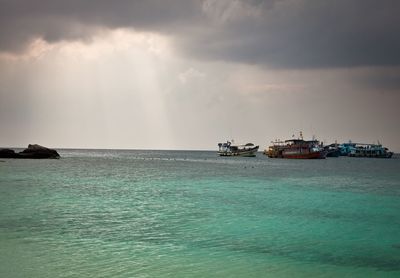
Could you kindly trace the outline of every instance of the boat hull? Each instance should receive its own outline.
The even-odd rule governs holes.
[[[339,157],[341,154],[339,149],[335,150],[328,150],[327,155],[325,156],[330,157]]]
[[[313,152],[309,153],[302,153],[284,154],[283,153],[282,158],[291,159],[323,159],[326,157],[326,153],[324,152]]]
[[[389,153],[379,154],[355,154],[351,153],[347,155],[350,157],[354,157],[365,158],[391,158],[393,154],[392,152],[387,152]]]

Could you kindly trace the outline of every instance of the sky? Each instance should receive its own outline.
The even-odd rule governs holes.
[[[236,143],[254,142],[263,149],[276,139],[289,139],[301,131],[306,139],[316,138],[326,143],[347,142],[380,143],[400,153],[400,0],[334,0],[330,1],[290,0],[150,0],[143,1],[109,0],[78,1],[74,0],[0,0],[0,147],[24,147],[31,143],[57,148],[175,149],[216,150],[218,142],[234,139]]]

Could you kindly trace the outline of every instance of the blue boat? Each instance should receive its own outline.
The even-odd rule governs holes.
[[[348,156],[355,148],[356,144],[354,142],[353,144],[351,140],[347,143],[343,143],[339,145],[340,155],[341,156]]]
[[[348,143],[344,143],[339,146],[340,151],[340,155],[344,156],[357,157],[362,157],[385,158],[391,158],[393,154],[393,152],[389,152],[388,148],[384,147],[378,141],[378,144],[352,143],[354,142],[349,141]]]
[[[394,152],[390,152],[387,147],[383,147],[380,143],[376,144],[367,144],[357,143],[354,149],[353,148],[349,154],[350,157],[362,157],[383,158],[391,158]]]

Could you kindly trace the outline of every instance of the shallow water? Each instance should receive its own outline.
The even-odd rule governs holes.
[[[251,277],[400,277],[400,159],[329,158],[325,160],[291,160],[269,159],[260,154],[255,158],[220,158],[213,152],[183,151],[61,150],[62,160],[13,160],[3,159],[0,163],[0,277]]]

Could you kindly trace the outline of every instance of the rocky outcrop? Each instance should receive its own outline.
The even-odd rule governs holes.
[[[39,159],[55,159],[60,158],[60,156],[57,152],[56,150],[47,148],[36,144],[29,144],[27,149],[26,149],[21,152],[17,153],[13,150],[9,149],[0,149],[0,158],[20,158]]]
[[[0,149],[0,158],[18,158],[19,154],[17,153],[14,152],[16,151],[9,149]]]

